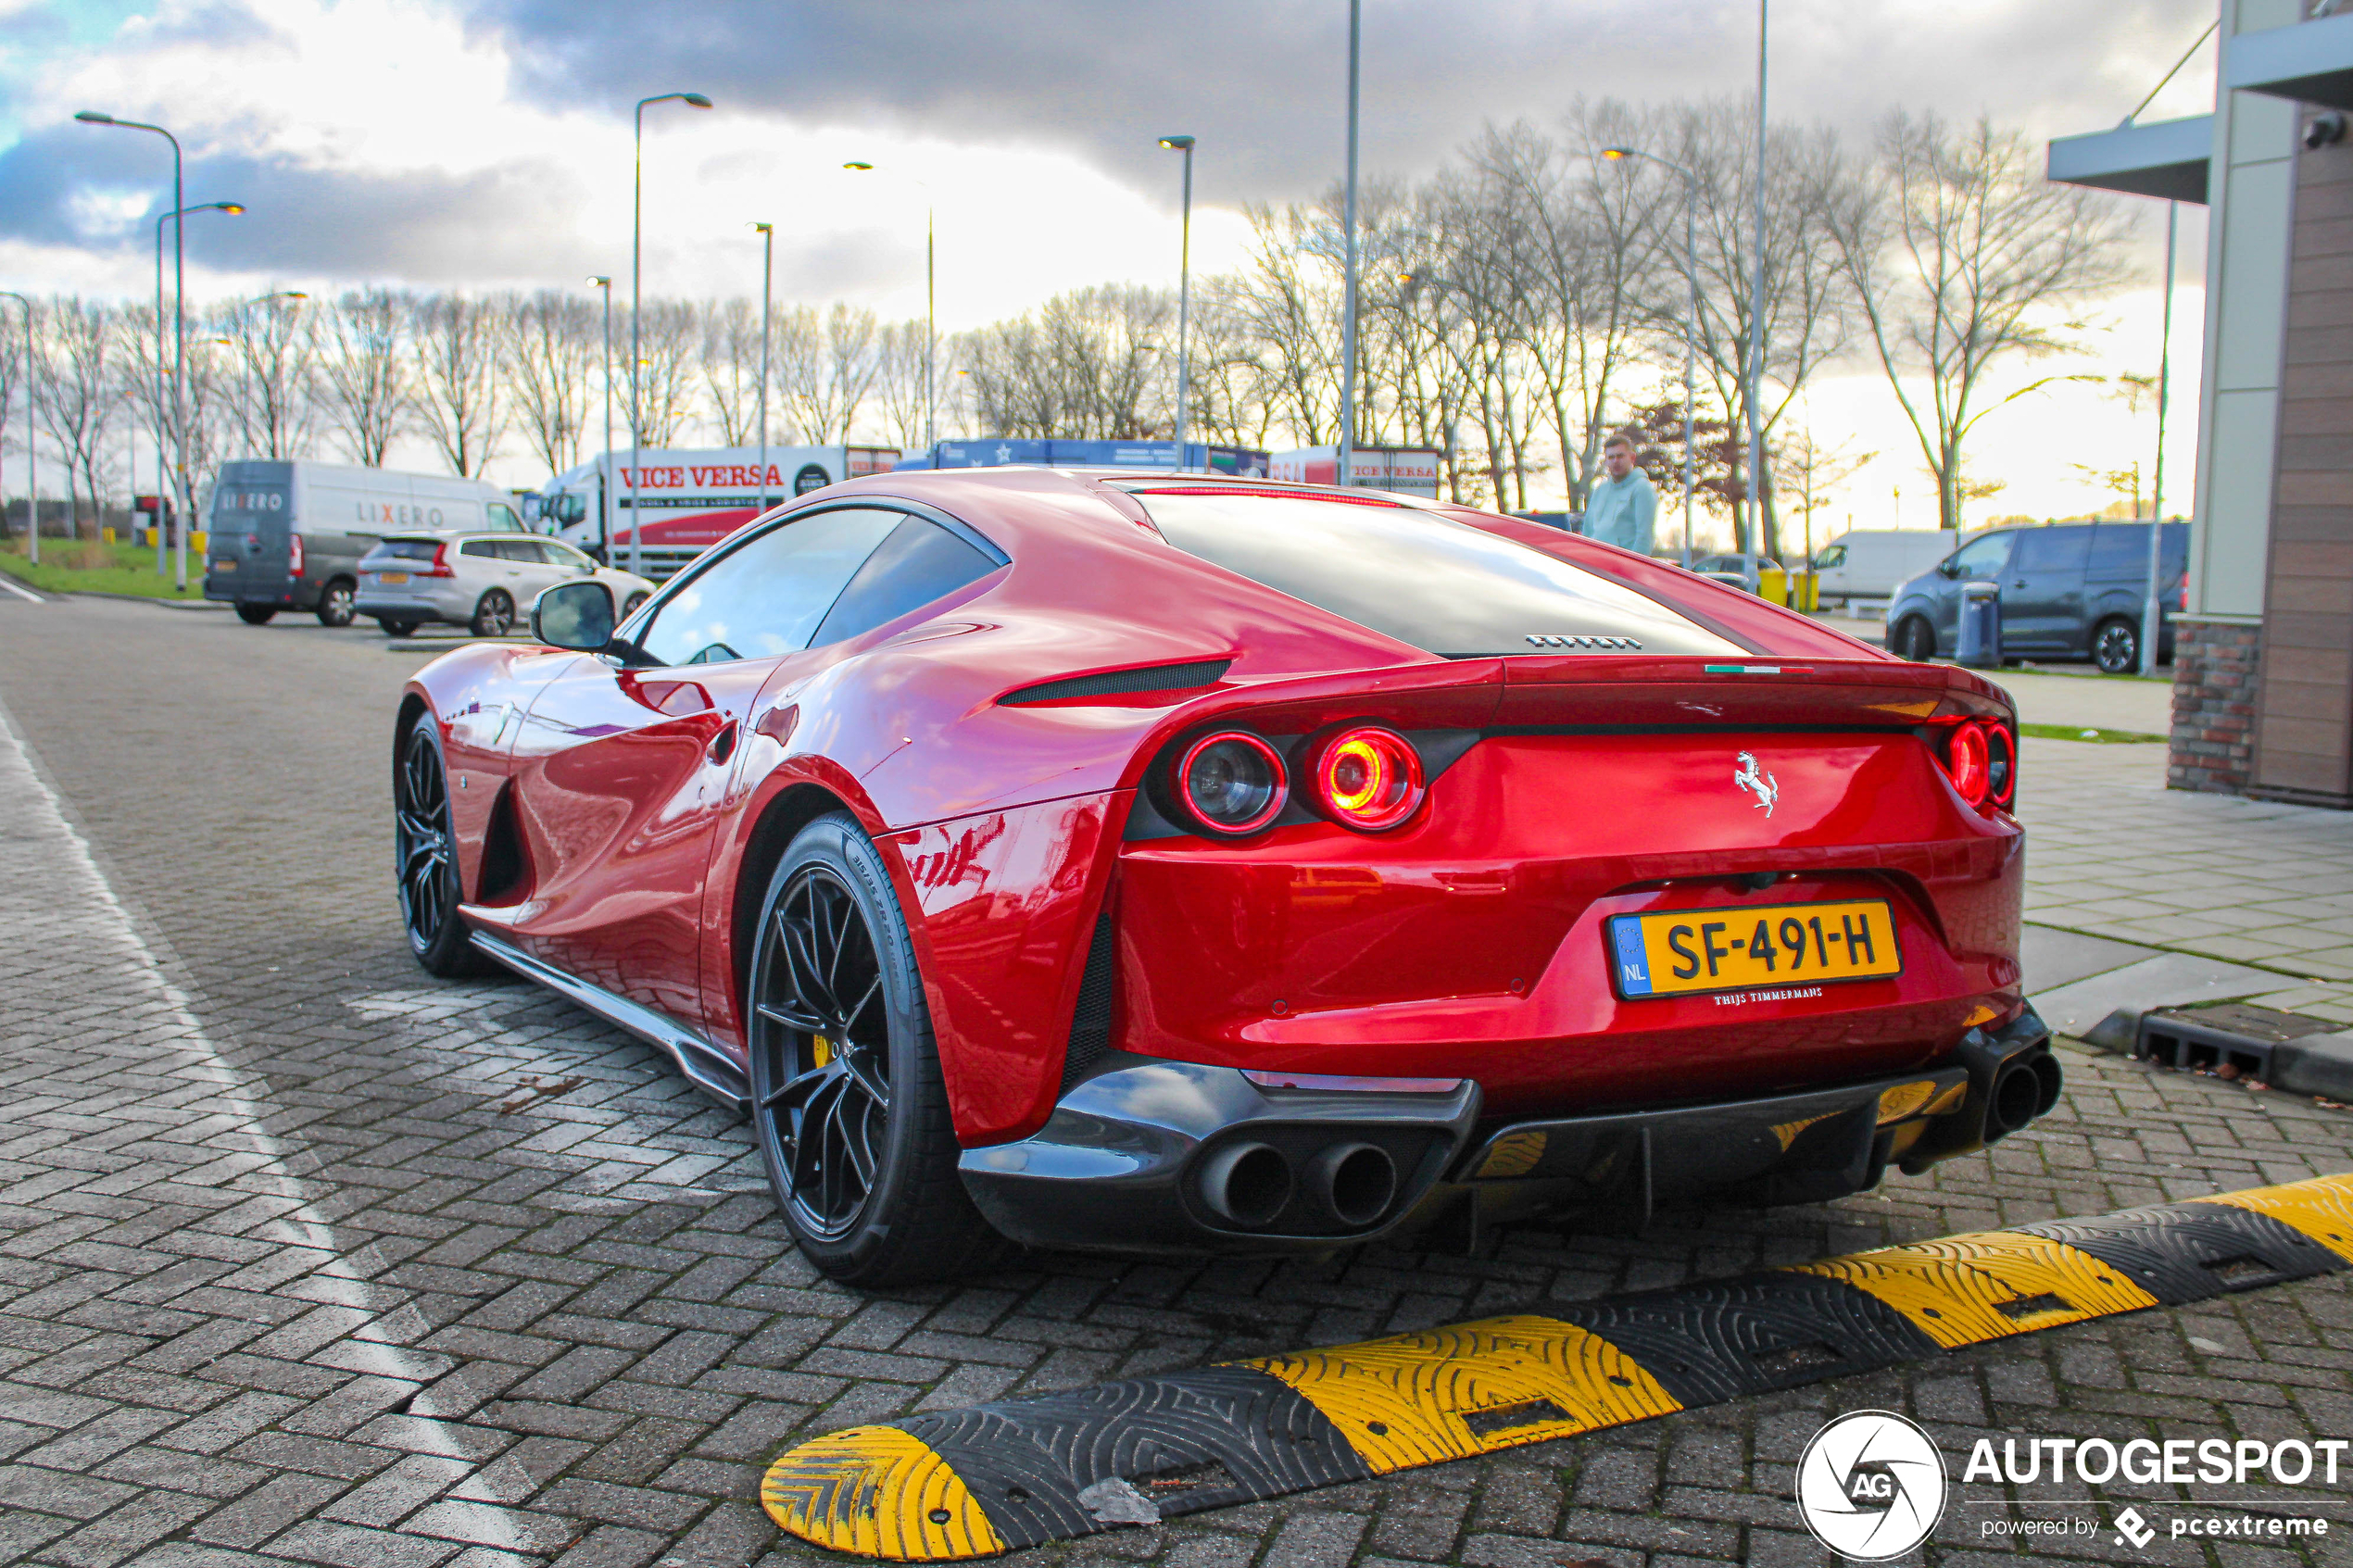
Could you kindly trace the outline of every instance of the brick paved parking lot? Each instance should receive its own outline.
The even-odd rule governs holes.
[[[395,921],[388,871],[387,758],[393,695],[421,658],[364,633],[89,600],[0,606],[0,1560],[82,1568],[304,1562],[352,1568],[733,1565],[824,1557],[775,1536],[752,1502],[762,1464],[790,1440],[902,1412],[1379,1334],[1942,1235],[2353,1169],[2353,1113],[2070,1050],[2069,1099],[2042,1129],[1863,1198],[1804,1209],[1677,1213],[1640,1240],[1517,1229],[1472,1259],[1381,1248],[1312,1264],[1148,1264],[1055,1256],[959,1285],[864,1298],[821,1282],[790,1253],[739,1124],[691,1094],[652,1052],[519,981],[443,985],[410,963]],[[1790,1500],[1795,1457],[1828,1415],[1872,1406],[1913,1415],[1957,1464],[1977,1436],[2353,1438],[2353,1275],[2025,1336],[1924,1364],[1369,1483],[1040,1549],[1039,1558],[1209,1565],[1454,1562],[1519,1568],[1721,1561],[1821,1562]],[[2328,1517],[2334,1533],[2300,1547],[2158,1538],[2136,1551],[2107,1529],[2033,1544],[2036,1556],[2145,1562],[2353,1561],[2353,1463],[2333,1486],[2228,1491],[2230,1502]],[[1988,1520],[2097,1514],[2079,1486],[1962,1486],[1925,1556],[1946,1563],[2012,1553]],[[2164,1524],[2221,1496],[2209,1487],[2094,1487]],[[2077,750],[2031,743],[2025,784]],[[2033,817],[2037,847],[2069,846],[2066,820]]]

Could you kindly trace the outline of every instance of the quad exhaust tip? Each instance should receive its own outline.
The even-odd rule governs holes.
[[[2015,1059],[2005,1064],[1994,1082],[1987,1114],[1990,1132],[1999,1135],[2018,1132],[2057,1106],[2063,1079],[2058,1062],[2045,1051],[2024,1060]]]
[[[1295,1184],[1290,1161],[1277,1150],[1261,1142],[1240,1141],[1218,1148],[1202,1162],[1199,1185],[1204,1201],[1220,1217],[1244,1229],[1257,1229],[1272,1223],[1290,1202]]]
[[[1309,1161],[1306,1179],[1309,1196],[1327,1215],[1353,1228],[1370,1226],[1388,1210],[1397,1193],[1397,1173],[1390,1156],[1381,1148],[1365,1142],[1329,1145]]]
[[[1399,1192],[1399,1176],[1392,1156],[1377,1145],[1356,1140],[1335,1142],[1315,1152],[1299,1172],[1286,1154],[1265,1143],[1245,1140],[1220,1147],[1202,1160],[1197,1180],[1202,1199],[1215,1215],[1239,1228],[1253,1230],[1269,1227],[1290,1209],[1303,1185],[1305,1198],[1320,1218],[1353,1231],[1372,1227],[1392,1209]]]

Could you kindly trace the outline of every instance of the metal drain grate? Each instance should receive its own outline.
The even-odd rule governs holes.
[[[2133,1055],[2178,1069],[2233,1069],[2235,1076],[2270,1080],[2275,1047],[2336,1028],[2328,1021],[2244,1004],[2231,1003],[2207,1009],[2157,1009],[2142,1016]]]

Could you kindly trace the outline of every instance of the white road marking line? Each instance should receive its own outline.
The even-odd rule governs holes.
[[[243,1234],[317,1255],[308,1271],[340,1282],[333,1298],[355,1313],[335,1361],[319,1363],[421,1388],[440,1375],[432,1363],[402,1345],[351,1336],[374,1325],[388,1338],[414,1338],[424,1325],[418,1314],[368,1280],[349,1255],[366,1248],[343,1237],[314,1204],[325,1193],[296,1172],[290,1147],[264,1129],[265,1110],[246,1080],[221,1057],[129,909],[118,898],[56,791],[35,764],[6,709],[0,708],[0,841],[9,845],[10,881],[19,888],[46,884],[54,896],[19,898],[9,917],[10,939],[33,951],[90,953],[94,941],[117,947],[127,961],[118,972],[122,983],[161,999],[171,1036],[202,1060],[196,1076],[212,1085],[236,1124],[232,1131],[208,1135],[207,1141],[231,1158],[258,1155],[256,1199],[292,1198],[291,1207]],[[469,1445],[466,1432],[428,1416],[408,1416],[422,1424],[441,1455],[463,1456]],[[480,1521],[510,1538],[497,1543],[515,1552],[545,1552],[545,1546],[530,1544],[492,1511],[484,1510]],[[478,1466],[448,1490],[455,1494],[484,1467]]]
[[[0,571],[0,587],[30,602],[44,604],[49,602],[19,583],[7,573]]]

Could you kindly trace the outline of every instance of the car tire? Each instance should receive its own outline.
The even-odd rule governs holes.
[[[430,711],[421,714],[403,737],[395,762],[396,849],[396,892],[403,926],[414,957],[427,972],[446,979],[484,973],[496,966],[470,943],[471,932],[457,909],[463,894],[458,867],[446,763],[436,721]]]
[[[643,590],[631,593],[622,607],[619,620],[625,621],[646,604],[651,596]]]
[[[503,637],[512,629],[515,620],[515,608],[513,599],[502,589],[494,588],[485,592],[478,603],[470,624],[472,634],[480,637]]]
[[[1935,658],[1935,639],[1933,630],[1924,618],[1916,615],[1906,617],[1897,626],[1894,634],[1891,639],[1891,648],[1898,657],[1917,662],[1928,662]]]
[[[331,628],[349,627],[355,617],[356,585],[348,579],[336,578],[325,585],[314,613],[321,625]]]
[[[413,633],[421,624],[418,621],[395,617],[375,617],[379,627],[387,636],[405,637]]]
[[[2103,673],[2113,675],[2136,674],[2139,668],[2139,629],[2124,617],[2112,617],[2100,622],[2094,630],[2091,639],[2091,650],[2094,662]]]
[[[804,1257],[830,1279],[864,1289],[948,1278],[1009,1256],[1013,1246],[987,1224],[962,1183],[958,1145],[913,946],[880,853],[849,814],[842,811],[813,821],[793,840],[770,880],[755,932],[744,1014],[749,1046],[753,1128],[779,1208]]]
[[[239,619],[248,625],[258,626],[269,624],[277,612],[275,607],[240,604],[235,607]]]

